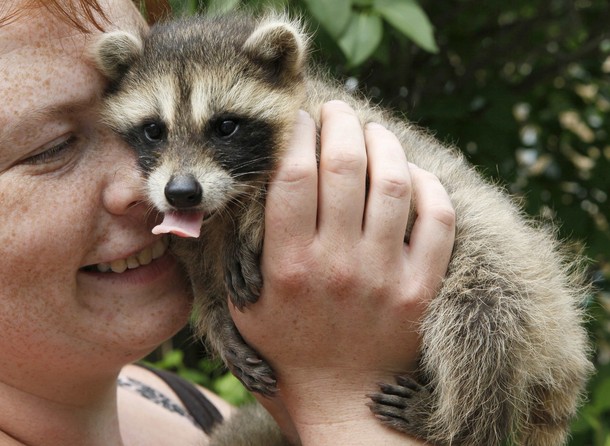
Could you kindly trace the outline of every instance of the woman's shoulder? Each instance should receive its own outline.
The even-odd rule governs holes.
[[[118,404],[123,434],[126,444],[136,445],[141,444],[153,445],[180,444],[202,444],[202,439],[208,438],[206,432],[223,419],[229,417],[231,410],[230,405],[208,390],[190,383],[177,375],[137,365],[128,365],[122,369],[118,382]]]

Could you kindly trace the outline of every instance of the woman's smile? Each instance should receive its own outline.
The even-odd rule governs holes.
[[[116,273],[122,273],[128,270],[136,269],[142,266],[149,265],[152,261],[161,257],[166,253],[169,242],[168,237],[162,237],[152,244],[144,248],[136,253],[123,258],[116,259],[105,262],[84,266],[80,271],[87,272]]]

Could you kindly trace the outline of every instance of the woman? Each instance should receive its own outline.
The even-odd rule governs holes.
[[[106,128],[98,123],[96,114],[103,81],[87,59],[87,47],[100,32],[92,20],[106,28],[136,29],[145,26],[136,8],[127,0],[102,0],[98,10],[86,6],[92,2],[5,0],[0,8],[0,198],[0,251],[3,261],[0,277],[0,445],[130,445],[205,444],[205,434],[195,425],[177,396],[155,373],[132,365],[186,324],[191,300],[183,273],[166,249],[166,242],[150,233],[155,221],[143,199],[133,153]],[[303,444],[409,444],[406,438],[382,427],[367,410],[364,395],[374,384],[414,365],[417,346],[416,326],[427,300],[433,296],[445,272],[453,241],[454,217],[446,194],[435,178],[407,164],[397,141],[385,129],[374,125],[361,129],[351,110],[343,103],[329,103],[324,108],[321,170],[315,169],[313,125],[308,117],[301,115],[293,141],[269,193],[262,267],[266,283],[260,302],[244,313],[233,313],[244,336],[275,366],[281,390],[278,400],[264,401],[290,435],[299,436]],[[401,246],[412,185],[417,192],[418,215],[410,246]],[[223,416],[230,416],[230,406],[202,390]],[[371,179],[370,192],[365,196],[366,171]],[[56,5],[69,12],[70,21],[57,12]]]

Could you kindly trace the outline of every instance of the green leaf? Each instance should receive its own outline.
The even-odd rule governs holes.
[[[610,409],[610,379],[606,378],[596,387],[595,392],[594,406],[598,413],[604,412]]]
[[[189,368],[183,368],[178,371],[179,375],[189,381],[202,385],[208,384],[210,380],[206,374],[198,370]]]
[[[591,428],[597,428],[599,424],[597,419],[598,415],[591,406],[586,406],[581,409],[577,419],[572,422],[569,430],[573,433],[585,432]]]
[[[373,7],[386,21],[422,48],[430,52],[434,53],[438,52],[438,48],[434,39],[433,31],[433,27],[426,14],[420,6],[413,0],[376,0]]]
[[[236,9],[240,5],[240,0],[210,0],[207,9],[207,13],[218,14],[223,14]]]
[[[351,0],[304,0],[308,7],[311,13],[320,23],[333,38],[337,39],[344,31],[350,20],[351,4]]]
[[[291,0],[249,0],[246,2],[245,0],[241,3],[248,3],[248,7],[251,4],[255,5],[256,10],[262,10],[264,11],[269,9],[276,10],[289,10]],[[223,1],[219,0],[217,1]]]
[[[232,374],[227,373],[213,382],[213,390],[225,400],[234,405],[240,405],[248,402],[252,402],[253,398],[249,392],[244,387]]]
[[[175,349],[166,353],[161,360],[154,364],[158,367],[165,369],[179,368],[183,366],[184,353],[181,350]]]
[[[199,5],[197,0],[169,0],[170,5],[172,12],[174,16],[178,16],[191,15],[196,13],[198,9]]]
[[[354,13],[345,32],[338,41],[339,46],[346,57],[350,66],[357,66],[366,60],[374,51],[378,46],[382,38],[382,21],[379,16],[362,13]]]

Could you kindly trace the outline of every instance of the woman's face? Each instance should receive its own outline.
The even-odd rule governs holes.
[[[97,122],[97,110],[104,81],[86,60],[87,48],[97,31],[87,37],[72,27],[51,16],[43,8],[0,28],[0,273],[0,375],[24,363],[30,371],[37,363],[48,369],[59,360],[78,368],[84,360],[119,366],[144,354],[185,324],[190,306],[190,297],[181,271],[169,255],[164,255],[144,266],[151,249],[161,240],[149,231],[154,224],[139,192],[140,183],[133,154],[114,134]],[[103,3],[114,27],[127,28],[141,26],[139,15],[129,0],[108,0]],[[126,262],[134,268],[121,273],[98,271],[114,261],[113,269],[120,271]],[[23,0],[8,0],[18,5]]]

